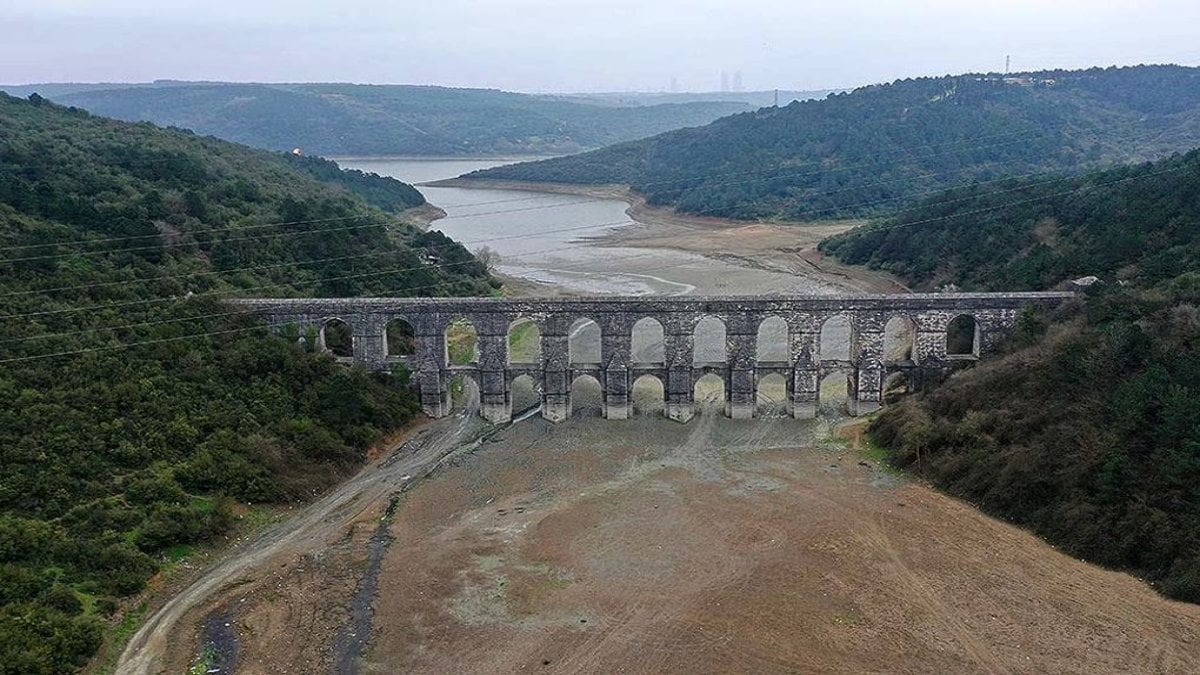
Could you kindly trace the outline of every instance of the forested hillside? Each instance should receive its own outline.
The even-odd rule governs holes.
[[[69,673],[92,656],[129,597],[163,564],[193,544],[223,532],[248,503],[258,504],[304,499],[360,465],[366,446],[415,415],[420,405],[399,377],[372,376],[269,334],[258,320],[236,313],[219,299],[235,295],[486,294],[493,288],[485,269],[463,249],[439,234],[425,234],[368,202],[399,210],[420,200],[410,187],[389,179],[337,172],[332,164],[258,151],[180,132],[108,120],[36,99],[27,101],[0,95],[0,353],[0,533],[0,673]],[[421,252],[436,254],[442,266],[424,264]]]
[[[151,121],[262,148],[284,151],[299,147],[308,153],[330,156],[376,156],[399,155],[473,156],[516,154],[562,154],[640,138],[683,127],[703,125],[725,115],[747,110],[749,106],[740,102],[695,102],[640,106],[618,106],[546,96],[535,96],[491,90],[392,85],[308,84],[253,84],[164,82],[151,85],[99,88],[50,86],[46,95],[61,104],[81,107],[93,113],[130,121]],[[37,86],[16,88],[23,91]]]
[[[1046,176],[978,184],[933,196],[890,217],[824,241],[820,249],[847,262],[888,270],[925,289],[948,283],[972,290],[1044,290],[1072,278],[1093,275],[1147,287],[1200,268],[1200,150],[1186,154],[1157,162],[1074,176]]]
[[[954,376],[936,389],[886,409],[872,424],[872,431],[898,464],[926,475],[946,489],[1033,530],[1075,555],[1145,577],[1171,597],[1200,603],[1200,151],[1154,163],[1071,178],[1045,178],[969,188],[930,199],[907,212],[826,242],[825,250],[846,260],[893,270],[917,286],[927,288],[950,282],[969,289],[1041,289],[1087,273],[1101,277],[1085,298],[1052,316],[1026,315],[1006,355]]]
[[[1068,72],[1041,72],[1012,77],[975,75],[907,80],[724,118],[704,127],[676,131],[575,156],[496,168],[471,174],[470,178],[594,184],[628,184],[654,203],[687,212],[736,218],[801,220],[882,214],[905,205],[922,195],[979,181],[1046,171],[1069,171],[1115,163],[1153,159],[1200,146],[1200,69],[1169,66],[1143,66]]]

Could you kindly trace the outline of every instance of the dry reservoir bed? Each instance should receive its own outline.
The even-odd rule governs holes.
[[[941,494],[883,471],[844,445],[827,440],[825,423],[781,419],[734,422],[709,413],[681,426],[649,415],[618,423],[580,416],[555,427],[535,418],[518,424],[405,495],[388,530],[392,540],[381,561],[370,633],[360,672],[506,673],[525,672],[1200,672],[1200,607],[1167,601],[1133,578],[1079,563],[1031,536]],[[365,567],[371,523],[365,523],[321,555],[287,565],[236,602],[240,672],[330,672],[339,630],[344,641],[356,584]]]

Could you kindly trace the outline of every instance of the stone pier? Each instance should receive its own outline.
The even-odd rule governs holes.
[[[868,414],[881,408],[889,378],[900,375],[916,390],[932,371],[939,376],[991,354],[1026,306],[1052,307],[1074,296],[1070,292],[823,296],[515,298],[362,298],[234,300],[230,302],[261,314],[276,330],[291,325],[302,335],[315,330],[318,348],[326,348],[325,329],[338,320],[351,330],[352,362],[373,370],[388,370],[401,363],[408,368],[426,414],[442,417],[451,412],[450,382],[459,375],[478,385],[481,415],[495,423],[507,422],[513,414],[512,387],[517,378],[529,376],[540,396],[542,416],[557,423],[571,416],[571,383],[585,374],[601,384],[605,418],[619,421],[633,414],[633,383],[642,376],[653,376],[663,384],[665,416],[684,423],[696,413],[695,384],[704,375],[717,375],[724,384],[725,414],[739,420],[756,416],[759,385],[765,377],[780,375],[786,383],[786,409],[795,418],[814,418],[820,405],[821,382],[831,375],[845,376],[849,414]],[[509,358],[509,333],[514,323],[534,321],[540,337],[540,363],[514,365]],[[663,358],[650,363],[634,361],[633,325],[643,319],[654,319],[663,330]],[[698,363],[695,352],[697,326],[705,316],[719,320],[725,329],[724,359]],[[475,357],[469,364],[451,364],[447,350],[447,328],[457,320],[473,325],[477,336]],[[571,359],[572,330],[584,319],[597,323],[600,333],[600,362],[579,363]],[[759,360],[762,323],[773,316],[786,322],[786,361]],[[849,326],[849,357],[826,358],[822,329],[836,317]],[[897,318],[909,326],[909,346],[901,359],[887,354],[884,329]],[[399,354],[388,353],[388,331],[402,325],[411,338],[411,349]],[[953,351],[947,343],[953,325],[966,333],[966,344]]]

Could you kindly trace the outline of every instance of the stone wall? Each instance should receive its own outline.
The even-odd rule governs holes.
[[[488,299],[470,298],[362,298],[233,300],[234,304],[262,315],[275,329],[294,324],[303,336],[311,327],[321,337],[328,322],[338,318],[353,330],[353,361],[373,370],[385,370],[400,362],[409,367],[426,413],[437,418],[450,413],[449,382],[458,373],[471,377],[479,386],[482,414],[493,422],[504,422],[512,416],[512,382],[528,374],[542,394],[542,415],[555,422],[570,416],[570,383],[580,375],[592,375],[602,384],[607,418],[624,419],[631,413],[631,385],[638,377],[649,373],[663,381],[666,415],[682,422],[694,415],[694,382],[706,373],[715,373],[724,380],[726,414],[737,419],[754,416],[759,379],[776,372],[787,380],[788,410],[796,417],[814,417],[819,400],[819,382],[828,372],[847,371],[852,415],[879,409],[887,374],[903,372],[917,387],[931,371],[940,374],[991,353],[1026,305],[1054,306],[1074,296],[1070,293],[930,294],[772,297],[621,297]],[[726,328],[725,360],[714,364],[694,362],[695,327],[706,315],[719,319]],[[632,361],[631,338],[634,324],[645,317],[656,320],[664,330],[664,358],[661,362],[639,363]],[[509,364],[507,335],[512,324],[525,320],[537,323],[541,341],[540,364]],[[592,319],[601,329],[600,363],[572,363],[569,357],[569,331],[579,319]],[[475,361],[466,366],[448,364],[445,329],[459,318],[472,323],[478,335]],[[780,317],[787,323],[787,362],[760,362],[757,355],[758,327],[769,317]],[[850,359],[821,360],[820,335],[827,321],[840,314],[850,322]],[[907,319],[915,329],[910,357],[891,362],[884,353],[884,328],[893,317]],[[972,316],[976,327],[975,346],[968,354],[947,354],[947,327],[957,316]],[[414,354],[388,355],[386,326],[395,319],[407,322],[416,338]]]

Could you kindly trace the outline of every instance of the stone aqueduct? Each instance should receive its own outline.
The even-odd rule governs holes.
[[[1054,306],[1073,296],[1070,292],[1032,293],[925,294],[836,296],[518,298],[514,299],[435,298],[257,299],[233,301],[265,318],[276,330],[289,325],[315,333],[324,348],[324,327],[336,319],[350,326],[353,336],[353,361],[373,370],[386,370],[401,362],[410,369],[425,412],[436,418],[450,413],[449,382],[459,374],[472,378],[479,387],[482,416],[497,424],[512,419],[512,383],[521,376],[530,376],[541,394],[543,417],[561,422],[571,414],[571,387],[577,376],[592,375],[602,386],[605,418],[622,420],[631,414],[632,384],[642,375],[654,375],[663,385],[666,415],[685,422],[695,414],[694,383],[705,374],[717,374],[724,382],[726,415],[736,419],[754,416],[759,380],[777,373],[786,381],[787,411],[797,419],[816,416],[821,377],[834,370],[847,372],[850,414],[868,413],[882,406],[884,381],[892,372],[906,372],[917,386],[930,373],[940,374],[989,353],[1027,305]],[[725,324],[725,360],[699,363],[694,357],[696,327],[704,317],[714,317]],[[579,319],[593,320],[601,330],[599,362],[572,362],[568,349],[570,331]],[[520,321],[536,322],[540,336],[540,363],[510,363],[509,328]],[[634,362],[631,343],[635,323],[645,319],[657,320],[663,335],[662,360]],[[786,361],[761,361],[756,351],[760,324],[775,316],[787,323]],[[447,327],[465,319],[477,330],[476,358],[471,364],[451,365],[447,349]],[[819,345],[822,326],[838,315],[847,318],[850,327],[848,358],[822,360]],[[916,329],[910,354],[900,360],[888,359],[884,353],[884,325],[899,316]],[[947,352],[947,328],[956,317],[971,316],[975,326],[974,347],[962,355]],[[413,353],[400,356],[388,354],[387,326],[398,318],[412,328]]]

